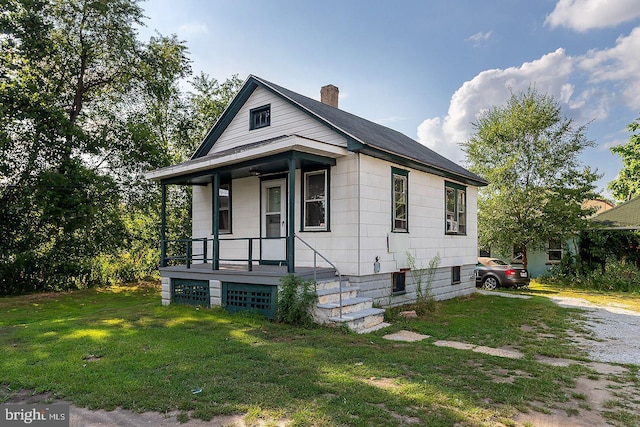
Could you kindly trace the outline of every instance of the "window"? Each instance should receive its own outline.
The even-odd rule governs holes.
[[[306,172],[303,174],[304,178],[303,193],[303,218],[304,230],[328,230],[328,223],[327,219],[328,207],[327,191],[328,185],[328,170],[318,170],[320,171]]]
[[[406,292],[406,272],[402,271],[398,272],[392,272],[392,294],[402,294]]]
[[[453,284],[457,284],[461,283],[461,267],[459,266],[452,266],[451,269],[451,283]]]
[[[491,255],[491,249],[488,247],[479,247],[479,257],[490,257]]]
[[[560,240],[555,239],[548,242],[546,257],[546,264],[556,264],[560,262],[562,258],[563,254],[563,246]]]
[[[446,226],[445,230],[446,234],[466,235],[466,187],[451,183],[445,181],[445,192]]]
[[[231,234],[231,183],[225,183],[219,185],[219,232],[225,234]]]
[[[523,260],[525,251],[525,248],[523,247],[514,246],[513,249],[511,264],[523,264]]]
[[[261,107],[250,110],[250,130],[252,130],[270,126],[270,105],[266,105]]]
[[[392,231],[399,232],[408,232],[408,171],[392,168]]]

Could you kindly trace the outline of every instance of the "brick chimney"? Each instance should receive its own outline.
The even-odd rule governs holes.
[[[325,86],[321,87],[320,96],[321,94],[321,102],[336,108],[338,108],[338,104],[339,90],[336,86],[330,84]]]

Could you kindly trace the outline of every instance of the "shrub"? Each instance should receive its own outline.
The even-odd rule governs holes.
[[[314,304],[318,299],[316,291],[316,282],[309,280],[305,280],[292,274],[282,277],[277,297],[276,320],[280,322],[307,327],[313,324],[313,317],[311,311]]]
[[[435,311],[436,307],[435,299],[432,294],[431,287],[440,259],[439,254],[429,261],[429,266],[425,269],[423,266],[417,267],[415,257],[409,252],[407,252],[407,262],[409,267],[413,282],[416,287],[416,302],[415,306],[416,314],[423,315]]]

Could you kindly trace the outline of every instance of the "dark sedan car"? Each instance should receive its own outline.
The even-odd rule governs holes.
[[[475,275],[476,287],[480,287],[491,290],[499,286],[508,287],[527,287],[531,281],[527,270],[523,268],[510,265],[501,260],[496,258],[480,257],[475,269]]]

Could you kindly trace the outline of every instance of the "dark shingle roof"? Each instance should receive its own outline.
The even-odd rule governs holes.
[[[640,197],[636,197],[636,198],[621,204],[613,208],[595,216],[591,220],[604,227],[617,228],[631,228],[640,229]]]
[[[210,132],[192,158],[193,159],[206,155],[242,105],[244,104],[255,88],[259,86],[289,101],[295,106],[333,129],[347,138],[349,150],[361,152],[421,170],[474,185],[485,186],[487,181],[454,162],[437,153],[420,143],[399,132],[297,93],[267,81],[251,74],[238,94]]]

